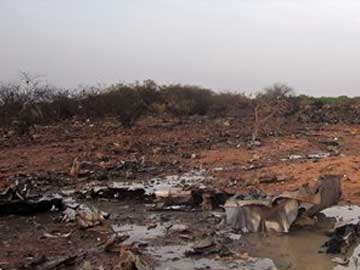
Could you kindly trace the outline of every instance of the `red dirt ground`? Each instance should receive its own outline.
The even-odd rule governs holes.
[[[312,182],[323,174],[335,174],[343,176],[343,202],[348,201],[360,205],[360,126],[323,125],[304,127],[280,137],[271,137],[263,138],[262,145],[249,149],[247,145],[248,131],[243,124],[233,119],[221,119],[195,118],[181,122],[174,119],[160,119],[146,118],[130,130],[124,130],[112,118],[102,122],[64,122],[54,126],[38,128],[30,137],[19,137],[5,133],[0,140],[0,191],[10,184],[8,178],[20,173],[33,174],[48,172],[69,174],[73,160],[77,157],[83,161],[90,161],[101,166],[117,163],[122,160],[143,159],[155,166],[158,174],[165,175],[188,171],[194,168],[206,168],[213,177],[213,184],[221,189],[234,193],[243,191],[251,187],[256,187],[273,194],[298,187],[303,184]],[[0,219],[0,267],[26,261],[28,257],[43,255],[58,255],[69,254],[82,250],[90,251],[103,235],[99,232],[83,231],[75,227],[58,222],[59,216],[51,213],[32,217],[4,217]],[[118,255],[112,256],[96,251],[91,259],[113,268],[111,261],[117,262]],[[74,230],[71,240],[63,239],[46,239],[42,236],[44,232],[57,232],[66,233],[70,230]],[[322,152],[331,152],[332,156],[315,160],[306,158],[289,160],[290,155],[302,155],[315,154]],[[277,176],[280,181],[268,183],[260,183],[259,179],[265,176]],[[136,174],[133,178],[143,180],[153,177],[146,173]],[[337,146],[329,146],[326,142],[333,142],[336,137]],[[72,179],[69,185],[80,184],[76,179]],[[230,121],[231,125],[223,124]]]

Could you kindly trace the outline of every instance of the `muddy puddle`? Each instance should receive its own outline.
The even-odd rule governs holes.
[[[75,193],[63,195],[70,213],[77,212],[73,209],[77,205],[87,209],[95,209],[99,211],[87,211],[81,223],[70,222],[69,226],[82,225],[81,234],[87,230],[96,233],[95,243],[90,243],[97,248],[97,252],[115,252],[100,247],[110,239],[120,238],[114,257],[118,260],[123,247],[135,248],[142,256],[150,258],[151,263],[156,269],[193,270],[209,269],[228,270],[233,269],[256,270],[288,269],[293,270],[324,270],[328,269],[343,270],[358,269],[360,248],[356,242],[346,255],[327,255],[322,247],[329,239],[328,232],[337,224],[345,223],[358,224],[360,215],[360,207],[354,206],[337,206],[326,209],[318,217],[315,225],[303,226],[296,225],[291,227],[290,233],[258,233],[242,234],[236,233],[223,223],[227,214],[221,204],[209,210],[189,203],[185,209],[175,211],[170,208],[159,208],[153,207],[159,202],[134,195],[133,190],[140,189],[147,194],[165,193],[174,187],[195,186],[200,187],[210,178],[203,172],[192,172],[186,175],[154,179],[146,185],[129,185],[122,183],[113,186],[93,187],[93,192],[98,195],[94,197],[72,197]],[[122,198],[114,195],[122,194],[132,195],[134,199]],[[101,223],[88,223],[98,217],[101,213]],[[339,258],[346,261],[346,265],[339,265]],[[105,195],[99,194],[98,189],[103,191]],[[53,237],[54,233],[45,235]],[[334,258],[338,259],[335,264]]]
[[[134,245],[133,244],[145,246],[144,250],[155,261],[156,269],[164,270],[171,269],[177,270],[188,269],[217,269],[221,270],[232,269],[236,269],[240,264],[244,264],[244,262],[227,262],[212,258],[213,256],[209,258],[198,256],[195,258],[188,257],[186,253],[192,250],[193,242],[193,238],[196,238],[196,234],[187,229],[191,224],[187,225],[174,222],[167,222],[156,225],[151,224],[146,226],[133,224],[117,225],[111,226],[114,232],[122,234],[126,234],[130,237],[123,243],[126,244]],[[178,213],[172,213],[174,216],[178,215]],[[153,215],[151,220],[155,220]],[[265,268],[255,268],[258,269],[267,269]],[[183,224],[187,221],[183,220]]]
[[[347,269],[352,270],[360,269],[360,243],[355,243],[346,255],[337,255],[333,256],[325,253],[321,248],[324,243],[328,240],[326,233],[338,222],[355,223],[359,221],[360,215],[360,206],[337,206],[327,209],[322,212],[324,215],[315,227],[301,228],[296,228],[288,234],[276,234],[260,233],[243,235],[242,239],[249,248],[249,255],[256,257],[266,257],[272,259],[277,269],[281,270],[285,269],[302,270],[325,270],[330,269],[343,270]],[[348,259],[347,265],[338,265],[333,262],[334,258]]]
[[[360,215],[360,207],[354,206],[338,206],[324,210],[322,216],[314,227],[296,227],[288,234],[255,233],[242,235],[224,231],[218,229],[219,221],[215,218],[221,216],[223,212],[180,212],[176,211],[152,212],[147,210],[146,205],[140,204],[131,206],[112,202],[97,202],[95,206],[111,214],[111,227],[113,232],[130,236],[124,243],[141,245],[145,253],[155,260],[157,269],[163,270],[168,269],[217,269],[221,270],[232,269],[242,269],[267,270],[274,269],[283,270],[287,269],[300,270],[321,270],[334,269],[338,270],[353,269],[358,269],[360,248],[355,246],[346,256],[334,256],[321,252],[321,248],[328,238],[325,234],[338,222],[348,220],[358,220]],[[241,256],[222,257],[216,254],[191,256],[187,256],[187,252],[191,250],[199,238],[205,238],[210,235],[226,239],[226,246],[235,254],[241,254]],[[346,266],[338,265],[332,261],[334,257],[350,258]]]
[[[163,270],[173,269],[174,270],[183,270],[187,269],[192,270],[211,269],[224,270],[237,269],[260,270],[271,270],[276,269],[273,263],[270,259],[255,258],[245,261],[225,261],[213,259],[203,258],[196,259],[186,258],[178,258],[184,251],[187,248],[183,246],[169,246],[163,247],[155,251],[149,251],[155,257],[157,257],[160,263],[157,265],[156,269]]]
[[[326,235],[311,231],[299,231],[297,232],[293,232],[288,235],[267,235],[251,234],[244,236],[243,240],[247,241],[250,247],[249,254],[256,257],[267,257],[272,259],[277,269],[281,270],[285,269],[304,270],[322,270],[333,269],[334,265],[331,261],[331,257],[328,255],[323,253],[319,253],[320,248],[327,239]]]
[[[217,251],[212,254],[200,254],[191,256],[187,253],[193,251],[194,246],[200,241],[207,240],[209,236],[212,239],[219,239],[224,238],[228,239],[226,245],[231,246],[231,251],[237,254],[237,246],[242,248],[242,235],[222,231],[218,229],[219,221],[219,217],[225,213],[219,212],[187,211],[181,212],[177,211],[153,212],[147,210],[147,206],[143,204],[136,204],[130,205],[126,203],[99,201],[95,201],[90,204],[97,208],[110,213],[111,232],[129,237],[122,244],[129,245],[140,246],[142,251],[155,262],[155,269],[164,270],[170,269],[177,270],[190,270],[213,269],[223,270],[238,269],[268,270],[276,269],[271,259],[263,258],[255,258],[247,256],[243,258],[236,256],[219,256]]]
[[[112,230],[116,233],[125,234],[129,236],[129,238],[123,242],[125,244],[140,243],[147,243],[149,240],[165,236],[166,232],[166,230],[165,226],[157,225],[153,228],[150,224],[150,226],[145,226],[130,224],[126,224],[124,225],[114,225],[112,226]]]

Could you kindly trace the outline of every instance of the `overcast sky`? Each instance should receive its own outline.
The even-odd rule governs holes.
[[[295,88],[297,92],[315,95],[360,95],[360,1],[355,0],[214,0],[6,0],[0,0],[0,81],[16,80],[20,71],[44,75],[50,83],[63,87],[75,87],[81,84],[109,83],[120,81],[131,82],[150,78],[162,83],[177,82],[204,86],[219,90],[231,90],[250,91],[257,90],[276,82],[284,82]]]

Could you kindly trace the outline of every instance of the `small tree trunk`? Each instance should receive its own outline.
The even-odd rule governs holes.
[[[255,118],[254,121],[254,125],[252,135],[252,142],[255,142],[258,136],[259,124],[259,117],[258,112],[259,106],[257,105],[254,110],[254,114]]]

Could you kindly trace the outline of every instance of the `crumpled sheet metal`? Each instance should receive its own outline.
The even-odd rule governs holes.
[[[239,230],[246,233],[249,232],[256,232],[273,230],[279,232],[288,232],[292,223],[294,222],[298,214],[298,210],[299,204],[297,200],[289,199],[284,199],[278,202],[276,205],[255,201],[240,202],[239,207],[229,207],[229,204],[225,204],[227,219],[227,224],[231,226],[234,230]]]
[[[330,238],[323,246],[328,254],[345,254],[349,249],[357,240],[360,235],[360,220],[356,223],[352,221],[348,222],[344,221],[336,223],[334,230],[328,234]]]
[[[226,215],[226,223],[234,229],[245,233],[250,232],[262,232],[266,231],[285,232],[289,232],[292,224],[301,216],[312,216],[324,209],[336,204],[339,200],[341,196],[341,181],[339,176],[334,176],[330,175],[321,177],[314,187],[305,186],[293,192],[286,192],[272,199],[256,200],[240,200],[235,196],[231,198],[225,203]]]
[[[301,207],[305,212],[306,216],[312,216],[321,211],[322,210],[337,204],[341,197],[341,180],[340,176],[334,175],[326,175],[320,177],[316,184],[312,187],[308,186],[308,185],[300,188],[296,191],[292,192],[285,192],[273,199],[275,200],[279,198],[285,198],[296,199],[301,203]]]

